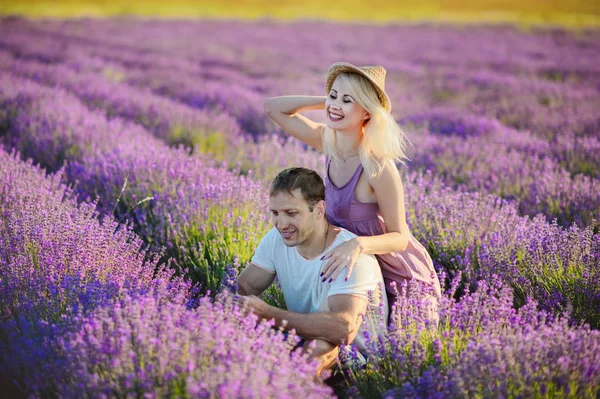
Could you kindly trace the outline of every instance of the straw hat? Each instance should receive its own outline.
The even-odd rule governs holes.
[[[391,102],[385,91],[385,81],[386,71],[383,66],[368,66],[358,67],[348,63],[342,62],[332,64],[327,73],[326,88],[326,92],[329,93],[336,78],[342,73],[350,72],[360,74],[369,80],[375,88],[380,102],[387,111],[391,112]]]

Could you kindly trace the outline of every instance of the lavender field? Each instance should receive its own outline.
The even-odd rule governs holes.
[[[60,21],[0,18],[0,381],[24,397],[154,398],[237,397],[502,398],[598,398],[600,391],[600,31],[471,26],[409,25],[370,26],[319,22],[274,23],[117,19]],[[284,334],[229,301],[213,301],[214,294],[235,285],[235,275],[250,259],[260,239],[270,228],[267,190],[269,179],[286,166],[306,166],[323,173],[324,157],[289,138],[264,114],[263,102],[266,97],[290,94],[325,95],[325,71],[335,61],[385,65],[392,112],[412,142],[410,162],[399,167],[404,181],[409,225],[414,236],[426,246],[445,285],[437,330],[429,327],[417,300],[407,299],[394,310],[394,323],[385,337],[371,337],[367,367],[353,367],[356,348],[344,346],[340,360],[345,380],[334,387],[313,376],[316,365],[297,351],[289,354],[299,337]],[[268,303],[285,306],[277,287],[264,294]],[[317,121],[325,115],[309,113]]]

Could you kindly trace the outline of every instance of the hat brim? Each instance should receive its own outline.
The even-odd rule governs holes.
[[[366,78],[372,84],[376,91],[380,102],[387,112],[391,112],[391,102],[387,94],[377,83],[373,81],[371,77],[364,72],[358,67],[348,63],[342,62],[332,64],[327,73],[326,86],[326,92],[329,93],[335,80],[340,74],[349,72],[358,74]]]

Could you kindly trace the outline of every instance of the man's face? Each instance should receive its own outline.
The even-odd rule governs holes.
[[[310,239],[314,232],[317,225],[316,211],[311,212],[308,203],[303,197],[300,189],[295,189],[291,195],[285,192],[278,192],[269,198],[272,223],[282,236],[284,243],[289,247],[297,246]]]

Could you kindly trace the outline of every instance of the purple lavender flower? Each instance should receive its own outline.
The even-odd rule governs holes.
[[[195,310],[189,310],[177,304],[159,303],[153,297],[124,298],[119,303],[99,309],[93,316],[78,321],[82,329],[61,339],[61,345],[67,354],[66,369],[59,388],[60,396],[92,396],[107,392],[118,395],[155,395],[159,397],[184,395],[231,397],[320,397],[332,397],[331,389],[313,378],[317,363],[306,361],[305,355],[289,354],[297,340],[293,333],[286,338],[277,330],[270,329],[271,323],[263,322],[256,326],[256,317],[246,313],[230,301],[212,303],[204,297]]]

